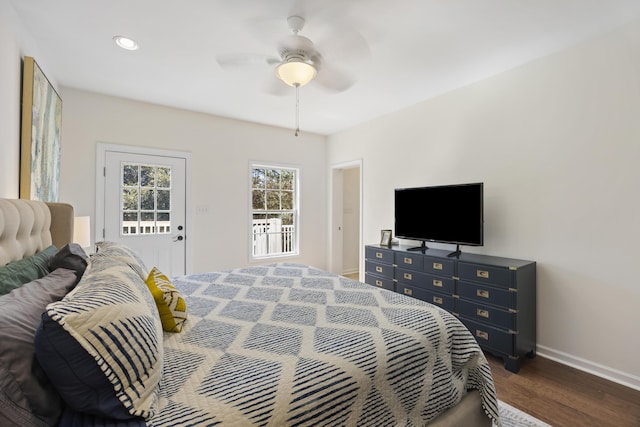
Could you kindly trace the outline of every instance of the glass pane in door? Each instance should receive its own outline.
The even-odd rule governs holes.
[[[171,167],[150,165],[146,164],[123,163],[121,169],[121,228],[121,236],[128,236],[158,234],[171,234]]]

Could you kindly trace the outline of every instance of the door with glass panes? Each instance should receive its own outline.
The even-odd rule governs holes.
[[[105,221],[104,240],[120,242],[136,251],[149,270],[154,266],[170,277],[185,274],[185,241],[186,237],[185,222],[185,208],[186,160],[182,158],[111,151],[106,151],[105,156]]]

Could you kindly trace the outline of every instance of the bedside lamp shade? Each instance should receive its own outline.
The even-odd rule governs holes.
[[[90,216],[82,216],[74,218],[74,232],[73,239],[74,243],[78,243],[81,247],[85,248],[91,246],[90,225]]]

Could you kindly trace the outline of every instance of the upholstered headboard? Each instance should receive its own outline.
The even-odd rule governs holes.
[[[65,203],[50,203],[38,201],[19,199],[0,199],[0,267],[8,263],[34,254],[46,248],[52,244],[59,248],[72,241],[73,235],[74,213],[73,206]]]

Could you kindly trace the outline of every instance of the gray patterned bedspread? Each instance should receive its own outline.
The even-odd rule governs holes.
[[[422,426],[460,401],[467,389],[479,389],[487,417],[497,417],[497,401],[489,366],[473,337],[454,316],[430,304],[300,264],[275,264],[173,278],[174,284],[186,297],[189,319],[182,333],[165,334],[165,361],[157,415],[148,423],[154,427],[167,426]]]

